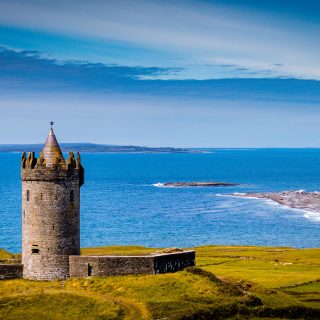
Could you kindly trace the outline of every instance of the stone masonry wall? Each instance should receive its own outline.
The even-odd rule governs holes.
[[[0,280],[6,280],[11,279],[22,278],[23,272],[23,265],[21,264],[0,264]]]
[[[67,171],[42,167],[31,169],[22,169],[22,262],[24,266],[23,275],[24,278],[37,280],[46,280],[65,279],[69,273],[69,255],[76,255],[80,254],[80,192],[79,179],[78,175],[71,170]]]
[[[137,257],[133,256],[127,257],[129,256],[70,256],[69,260],[70,268],[70,277],[88,277],[88,266],[91,265],[92,267],[92,276],[104,276],[117,275],[140,274],[153,274],[153,256],[139,256]]]
[[[186,267],[191,266],[195,266],[195,251],[192,250],[188,251],[166,254],[162,254],[154,256],[154,273],[157,274],[172,272],[176,272],[177,271],[182,270]]]
[[[158,254],[160,255],[132,256],[69,256],[70,273],[70,277],[88,277],[89,275],[96,276],[126,275],[133,274],[155,274],[179,271],[188,266],[195,266],[195,251],[183,251],[185,252]]]

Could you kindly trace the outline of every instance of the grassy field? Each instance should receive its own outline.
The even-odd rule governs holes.
[[[18,259],[19,257],[19,255],[12,254],[0,248],[0,262],[4,262],[9,260],[9,261],[13,259]]]
[[[197,266],[173,274],[74,279],[64,281],[44,282],[21,280],[0,281],[0,319],[100,319],[261,319],[320,319],[320,249],[297,249],[281,247],[203,246],[196,248]],[[82,255],[99,254],[124,254],[128,255],[147,254],[156,250],[148,248],[130,246],[126,247],[82,248]],[[11,254],[0,249],[0,259],[12,258]]]

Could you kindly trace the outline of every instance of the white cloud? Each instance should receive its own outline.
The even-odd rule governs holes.
[[[169,52],[173,56],[179,57],[181,65],[192,63],[201,65],[206,63],[221,64],[232,64],[249,69],[254,72],[268,71],[271,76],[283,76],[313,79],[320,79],[320,64],[317,54],[320,45],[318,39],[320,29],[318,25],[297,21],[289,20],[277,15],[272,16],[258,12],[245,11],[240,8],[234,8],[205,4],[198,1],[183,1],[179,2],[155,1],[110,0],[106,1],[95,0],[89,1],[79,0],[75,1],[1,0],[0,7],[0,23],[8,25],[47,31],[49,32],[88,38],[107,42],[111,40]],[[282,66],[274,66],[275,62]]]

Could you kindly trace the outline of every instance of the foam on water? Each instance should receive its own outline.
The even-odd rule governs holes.
[[[182,187],[170,185],[166,185],[163,183],[157,182],[159,183],[152,184],[152,186],[160,188],[180,188]]]
[[[304,216],[306,218],[312,221],[319,222],[320,222],[320,214],[319,212],[305,211]]]
[[[161,182],[153,184],[152,183],[153,186],[158,187],[165,187],[164,183],[159,183]]]

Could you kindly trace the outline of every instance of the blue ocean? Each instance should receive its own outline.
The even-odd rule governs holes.
[[[207,153],[129,154],[82,154],[82,161],[85,168],[85,183],[81,190],[81,246],[126,245],[130,244],[154,247],[188,247],[208,244],[285,246],[304,247],[320,247],[320,213],[292,209],[276,204],[272,201],[231,197],[227,195],[238,192],[297,190],[320,191],[320,149],[214,149]],[[21,252],[21,205],[20,154],[12,153],[0,153],[0,247],[13,252]],[[240,183],[240,186],[230,187],[168,188],[162,187],[161,183],[175,181],[219,181]]]

